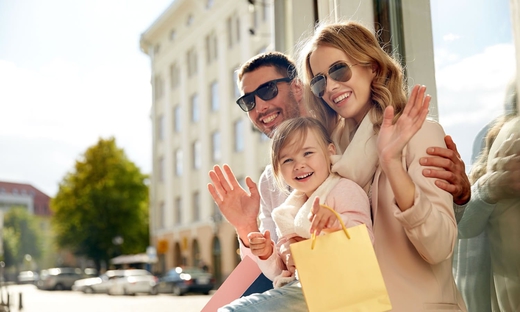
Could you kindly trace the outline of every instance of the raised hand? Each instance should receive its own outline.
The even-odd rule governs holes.
[[[260,196],[256,184],[248,176],[245,181],[249,189],[249,194],[241,187],[231,169],[228,165],[223,165],[222,170],[219,165],[215,165],[213,170],[209,171],[209,176],[212,182],[208,184],[208,189],[218,207],[226,219],[235,227],[240,238],[244,244],[247,244],[247,235],[251,232],[259,232],[257,218],[259,212],[260,202]]]
[[[432,156],[426,157],[422,157],[420,160],[420,164],[424,166],[431,166],[440,168],[438,169],[431,169],[433,168],[423,169],[423,173],[424,177],[429,177],[439,179],[435,181],[436,186],[444,190],[453,195],[453,202],[459,205],[467,204],[471,197],[471,185],[467,175],[464,163],[451,136],[448,135],[444,138],[447,148],[439,147],[429,147],[426,152]]]
[[[394,117],[394,110],[393,106],[387,106],[384,112],[383,120],[377,141],[377,145],[379,156],[383,169],[385,164],[396,161],[401,162],[401,157],[403,149],[409,141],[417,132],[422,126],[427,116],[429,104],[431,97],[428,95],[425,96],[426,86],[415,85],[413,89],[407,104],[402,114],[394,125],[392,122]]]
[[[261,232],[252,232],[247,235],[250,248],[252,254],[258,257],[262,260],[266,260],[272,255],[274,248],[274,244],[271,239],[270,233],[267,229],[263,235]]]
[[[310,233],[314,233],[318,236],[322,230],[328,230],[333,231],[337,230],[341,228],[336,216],[331,210],[325,209],[320,206],[319,199],[320,198],[316,197],[313,203],[313,205],[309,214],[309,221],[311,222]]]

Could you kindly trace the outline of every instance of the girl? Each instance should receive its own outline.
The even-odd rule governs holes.
[[[248,235],[251,252],[260,259],[258,263],[265,275],[273,281],[275,287],[280,287],[294,279],[295,268],[290,255],[289,245],[294,242],[309,238],[313,232],[320,234],[321,230],[332,231],[341,229],[335,215],[329,210],[320,208],[320,204],[324,204],[334,209],[341,215],[346,226],[351,227],[362,223],[366,225],[372,239],[370,208],[367,195],[357,184],[330,171],[331,165],[330,156],[335,154],[335,147],[322,124],[317,119],[306,117],[301,117],[285,121],[276,129],[271,148],[271,160],[274,174],[281,189],[287,190],[286,185],[294,189],[282,205],[273,211],[273,217],[279,239],[276,248],[271,240],[269,230],[264,233],[254,232]]]
[[[300,54],[302,78],[306,91],[308,108],[326,127],[343,156],[334,158],[333,171],[355,181],[367,191],[371,200],[375,249],[394,311],[465,311],[465,305],[454,283],[451,266],[451,257],[457,235],[457,228],[452,207],[452,196],[435,186],[434,180],[422,177],[419,161],[429,146],[445,147],[443,129],[437,122],[426,120],[430,97],[425,95],[425,86],[415,86],[407,103],[406,89],[400,64],[382,50],[374,35],[365,27],[355,22],[324,25],[304,44]]]

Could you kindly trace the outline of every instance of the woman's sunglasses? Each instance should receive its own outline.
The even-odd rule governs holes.
[[[282,78],[269,81],[261,85],[255,90],[252,92],[245,94],[235,101],[244,112],[248,112],[254,109],[256,105],[255,96],[257,96],[264,101],[268,101],[276,97],[278,93],[278,89],[277,84],[280,82],[289,82],[293,80],[293,78],[286,77]]]
[[[339,82],[346,82],[351,79],[352,75],[351,67],[358,65],[368,65],[364,63],[361,63],[350,65],[340,61],[335,63],[330,66],[328,72],[328,76],[332,79]],[[327,78],[325,74],[318,74],[311,79],[310,86],[312,91],[314,95],[318,97],[322,97],[326,89],[327,82]]]

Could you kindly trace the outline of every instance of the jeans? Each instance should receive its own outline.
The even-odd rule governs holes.
[[[303,294],[299,281],[296,280],[282,287],[266,291],[262,293],[251,294],[251,295],[239,298],[227,305],[218,309],[218,312],[274,312],[278,311],[283,312],[289,311],[294,312],[308,312],[307,306]]]

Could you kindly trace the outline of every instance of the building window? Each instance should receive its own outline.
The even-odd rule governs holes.
[[[201,168],[201,161],[202,163],[201,156],[201,144],[199,140],[198,140],[194,142],[192,147],[193,151],[193,169],[195,169],[197,170]]]
[[[217,83],[216,81],[212,83],[210,87],[210,92],[211,110],[214,111],[218,111],[219,107],[219,102],[218,85],[218,81]]]
[[[199,221],[200,219],[200,197],[199,192],[195,192],[193,195],[193,221]]]
[[[235,30],[236,34],[236,43],[240,42],[240,30],[241,32],[240,23],[240,18],[237,16],[235,16],[235,22],[236,26]]]
[[[159,182],[163,182],[164,180],[164,159],[165,158],[161,157],[158,162],[158,170],[157,175],[158,173],[158,178]]]
[[[238,70],[233,70],[232,73],[232,96],[234,99],[238,99],[241,95],[238,85]]]
[[[187,26],[193,25],[192,24],[194,19],[192,14],[190,14],[187,19],[187,23],[186,21]]]
[[[170,31],[170,35],[169,37],[170,41],[171,41],[175,40],[176,36],[176,32],[174,29]]]
[[[198,68],[197,63],[197,54],[195,48],[191,48],[187,53],[187,63],[188,73],[188,77],[190,77],[197,73]]]
[[[214,4],[214,0],[207,0],[206,3],[206,8],[208,9],[212,8]]]
[[[182,127],[182,125],[181,120],[182,122],[181,115],[181,109],[180,105],[178,105],[174,108],[173,119],[173,123],[174,123],[173,127],[175,132],[180,132]]]
[[[242,152],[244,149],[244,123],[242,119],[237,120],[234,125],[235,136],[234,134],[235,140],[235,151],[238,152]]]
[[[233,21],[232,17],[229,17],[226,21],[227,34],[228,42],[228,47],[232,47],[234,42],[233,37]]]
[[[157,139],[161,141],[162,140],[164,139],[164,115],[163,117],[162,115],[157,118],[156,127],[158,128],[156,129],[157,133]]]
[[[217,47],[218,41],[217,36],[214,31],[213,33],[208,34],[205,39],[206,51],[206,59],[208,64],[217,59],[218,55],[218,45]]]
[[[177,197],[175,200],[175,224],[181,224],[182,220],[182,199],[181,197]]]
[[[175,153],[175,172],[176,176],[182,176],[183,162],[183,156],[182,151],[181,149],[177,149]]]
[[[157,75],[154,79],[154,99],[157,100],[161,99],[163,95],[164,91],[163,82],[163,80],[161,76]]]
[[[216,163],[220,162],[221,158],[221,136],[219,131],[217,131],[212,134],[212,158],[214,162],[215,163]]]
[[[159,206],[159,218],[158,222],[159,224],[159,228],[165,228],[165,203],[163,202],[161,202]]]
[[[191,118],[193,122],[198,122],[200,119],[200,113],[198,100],[198,96],[197,94],[193,94],[191,98]]]
[[[177,64],[173,64],[171,65],[170,66],[170,85],[172,89],[178,87],[178,86],[180,82],[180,73]]]

